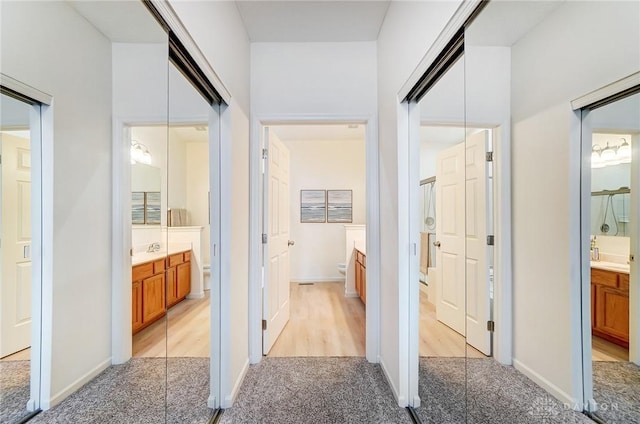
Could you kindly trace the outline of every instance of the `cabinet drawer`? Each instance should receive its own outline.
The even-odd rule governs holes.
[[[183,252],[178,254],[176,254],[169,256],[169,263],[168,267],[173,267],[184,262]]]
[[[154,274],[158,274],[165,271],[165,259],[161,259],[153,262],[153,270]]]
[[[139,281],[154,275],[154,262],[150,262],[139,265],[132,268],[132,281]]]
[[[625,291],[629,292],[629,274],[618,274],[619,282],[619,289]]]
[[[191,258],[191,253],[189,250],[188,252],[184,252],[184,262],[189,262]]]
[[[603,270],[592,268],[591,271],[591,283],[616,288],[618,287],[618,273]]]

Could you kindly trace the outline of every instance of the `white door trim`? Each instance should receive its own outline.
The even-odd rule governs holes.
[[[339,115],[323,114],[313,115],[284,114],[280,115],[257,115],[252,118],[250,141],[250,187],[249,292],[249,350],[250,362],[255,364],[262,360],[262,245],[261,241],[262,219],[261,128],[265,125],[340,123],[364,123],[366,127],[366,187],[367,209],[367,276],[366,357],[369,362],[379,363],[380,282],[380,263],[379,170],[379,158],[377,117],[373,115]]]
[[[411,333],[406,344],[400,343],[400,358],[408,357],[408,399],[412,407],[421,406],[418,392],[419,344],[419,301],[418,284],[408,284],[419,279],[419,256],[413,246],[419,246],[419,171],[420,127],[421,123],[419,102],[403,102],[398,109],[398,125],[399,129],[398,146],[398,168],[399,188],[398,211],[409,210],[408,221],[399,213],[399,243],[401,256],[399,262],[400,308],[406,306],[409,312],[405,322],[401,321],[406,318],[401,315],[400,328],[410,328]],[[493,339],[493,358],[504,365],[512,365],[512,329],[513,311],[512,296],[511,205],[511,150],[510,123],[506,121],[498,124],[479,125],[474,123],[466,126],[494,129],[494,233],[495,238],[494,271],[494,320],[496,324]],[[404,122],[409,129],[407,136],[402,138]],[[497,143],[495,135],[498,131],[500,135]],[[402,150],[408,154],[401,155]],[[403,171],[408,168],[409,172]]]
[[[54,118],[53,97],[48,94],[4,74],[0,72],[0,85],[40,103],[31,107],[29,120],[31,159],[31,220],[32,239],[31,244],[32,253],[31,311],[32,317],[30,363],[30,397],[25,407],[29,412],[48,407],[48,402],[51,397],[52,356],[53,286],[53,213],[54,149],[53,142]]]

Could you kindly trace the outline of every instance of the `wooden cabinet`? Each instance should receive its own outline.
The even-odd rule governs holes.
[[[624,347],[628,348],[629,344],[629,275],[626,274],[591,268],[592,318],[592,334],[598,336]]]
[[[362,302],[366,304],[366,255],[356,249],[355,279],[355,287],[358,294]]]
[[[132,329],[134,333],[141,329],[143,325],[142,294],[142,281],[135,281],[132,285]]]
[[[136,333],[165,315],[167,309],[185,299],[191,289],[190,279],[191,267],[190,260],[191,252],[187,251],[171,255],[165,258],[136,265],[132,269],[132,333]]]
[[[163,315],[166,311],[165,296],[165,279],[164,272],[146,279],[142,281],[143,314],[143,323],[151,322]]]
[[[171,255],[168,262],[169,266],[166,273],[167,281],[167,306],[170,307],[185,299],[191,290],[191,281],[190,277],[191,273],[190,252],[185,252],[174,255]]]

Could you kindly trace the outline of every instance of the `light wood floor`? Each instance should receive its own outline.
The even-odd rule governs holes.
[[[201,299],[186,299],[170,309],[166,317],[156,322],[133,336],[133,357],[210,357],[209,337],[210,329],[210,303],[209,292],[205,290],[205,297]]]
[[[431,357],[462,357],[485,358],[486,356],[471,346],[467,345],[463,336],[436,319],[435,305],[428,301],[426,293],[420,289],[420,336],[419,355]]]
[[[629,362],[629,350],[596,336],[592,336],[592,361],[618,361]]]
[[[347,298],[344,294],[344,283],[336,282],[321,282],[310,285],[302,285],[292,282],[290,292],[290,319],[267,356],[287,357],[296,356],[365,356],[365,307],[359,298]]]
[[[1,361],[17,361],[30,360],[30,348],[26,348],[11,355],[9,355],[1,359],[0,360]]]

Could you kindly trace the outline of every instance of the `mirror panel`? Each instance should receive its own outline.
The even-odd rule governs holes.
[[[34,351],[40,344],[40,338],[32,323],[33,285],[41,285],[41,280],[32,266],[32,257],[40,253],[32,251],[32,238],[31,183],[32,179],[31,158],[32,145],[40,142],[31,138],[39,132],[32,133],[33,120],[39,121],[39,107],[18,100],[3,93],[0,97],[0,195],[0,238],[2,245],[0,252],[0,422],[7,423],[18,422],[29,413],[27,406],[33,392],[38,393],[37,380],[32,378],[32,372],[38,372],[39,364],[31,362],[39,360],[39,351]]]
[[[167,281],[166,292],[168,325],[166,338],[168,362],[167,422],[173,423],[194,422],[207,422],[214,411],[207,406],[210,393],[210,320],[211,316],[210,279],[211,256],[210,252],[209,195],[210,167],[209,118],[215,106],[209,104],[174,65],[169,66],[169,116],[167,170]]]
[[[640,414],[633,393],[637,393],[637,383],[640,379],[638,351],[632,348],[640,344],[640,325],[637,264],[629,259],[631,254],[638,249],[638,189],[640,182],[638,146],[640,142],[640,92],[593,110],[584,110],[582,114],[583,146],[592,146],[590,166],[583,170],[590,174],[591,183],[590,238],[583,240],[583,252],[590,251],[590,290],[583,290],[591,307],[590,316],[591,342],[584,345],[590,347],[591,367],[587,367],[585,381],[592,380],[592,397],[588,393],[585,400],[594,405],[595,415],[604,422],[637,422],[640,418]]]
[[[463,55],[447,72],[421,99],[419,105],[421,118],[420,137],[420,198],[422,214],[419,225],[421,246],[419,293],[420,297],[419,348],[419,391],[421,406],[415,410],[423,422],[465,422],[467,414],[465,374],[466,350],[466,286],[465,282],[466,266],[465,230],[466,178],[465,140],[467,132],[464,119],[465,109],[464,86],[465,59]]]

